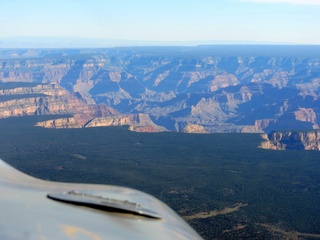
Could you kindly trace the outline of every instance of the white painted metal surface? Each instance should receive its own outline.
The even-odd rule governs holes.
[[[74,184],[50,182],[37,179],[22,173],[0,160],[0,239],[12,240],[31,239],[90,239],[94,240],[115,239],[200,239],[202,238],[181,218],[176,213],[163,203],[152,196],[136,190],[121,187],[105,185]],[[53,196],[76,195],[71,197],[72,201],[58,201],[48,198],[48,194]],[[153,214],[155,216],[148,216],[148,211]],[[121,208],[130,208],[128,210]]]

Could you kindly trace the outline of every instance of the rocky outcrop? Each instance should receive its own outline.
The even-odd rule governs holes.
[[[160,126],[155,125],[143,126],[138,126],[130,125],[129,128],[130,131],[141,132],[158,132],[167,131],[166,129]]]
[[[34,126],[37,126],[47,128],[57,128],[55,129],[62,128],[79,128],[82,126],[76,121],[77,120],[73,117],[69,118],[64,118],[56,119],[40,122],[39,122]]]
[[[294,112],[295,116],[296,119],[300,121],[309,122],[315,123],[317,121],[317,117],[316,114],[312,108],[299,108],[298,110]]]
[[[90,122],[93,119],[95,118],[113,116],[117,116],[121,114],[117,111],[105,105],[88,105],[84,104],[84,105],[77,109],[77,111],[73,114],[75,119],[80,125],[81,127],[85,127],[89,121]]]
[[[186,125],[182,130],[182,132],[187,133],[208,133],[208,131],[204,129],[204,127],[200,125],[194,124],[189,123],[189,124]]]
[[[129,130],[141,132],[155,132],[166,131],[165,127],[158,126],[151,120],[147,114],[131,114],[127,115],[119,115],[115,116],[99,117],[93,119],[86,124],[85,127],[92,127],[113,126],[129,126]]]
[[[265,138],[266,141],[262,142],[260,147],[265,149],[280,150],[285,150],[289,149],[298,150],[320,150],[320,130],[316,130],[318,131],[302,132],[293,132],[289,131],[283,132],[272,132],[268,134],[267,139]]]

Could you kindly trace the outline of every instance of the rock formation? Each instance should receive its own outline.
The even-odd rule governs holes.
[[[278,150],[285,150],[289,149],[300,150],[320,150],[320,133],[319,129],[314,131],[306,132],[294,132],[290,131],[280,132],[272,132],[266,136],[265,141],[261,143],[261,148],[267,149]]]
[[[158,126],[152,122],[152,121],[147,114],[133,114],[123,115],[119,114],[114,116],[100,117],[94,118],[85,125],[85,127],[91,127],[112,126],[129,126],[129,130],[141,132],[155,132],[166,131],[165,127]]]
[[[13,88],[0,91],[0,95],[3,99],[0,103],[0,118],[34,115],[52,115],[73,114],[79,121],[83,119],[85,121],[93,116],[104,116],[117,114],[117,111],[104,105],[94,105],[92,106],[88,105],[74,94],[62,88],[56,84],[41,84],[34,86]]]
[[[76,120],[74,117],[69,117],[71,118],[62,118],[50,120],[45,121],[36,123],[36,126],[47,128],[57,128],[55,129],[62,128],[81,128],[81,126]]]
[[[192,124],[190,123],[186,125],[182,130],[182,132],[187,133],[208,133],[208,131],[203,128],[205,127],[196,124]]]
[[[13,87],[0,90],[0,100],[3,99],[0,102],[0,118],[36,115],[74,115],[71,117],[66,117],[49,120],[43,122],[39,122],[35,125],[48,128],[77,128],[86,127],[109,126],[116,126],[129,125],[138,131],[148,131],[148,129],[153,132],[166,130],[165,128],[158,126],[152,122],[148,115],[144,114],[134,114],[124,115],[113,109],[103,104],[97,105],[90,105],[74,94],[62,88],[56,84],[37,84],[37,85],[25,87]]]

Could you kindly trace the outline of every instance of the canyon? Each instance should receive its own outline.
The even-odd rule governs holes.
[[[129,125],[131,130],[142,131],[174,131],[211,133],[218,132],[263,133],[280,130],[295,130],[312,131],[319,128],[320,48],[316,46],[310,49],[306,46],[230,46],[200,46],[196,47],[129,47],[102,49],[0,49],[0,118],[28,115],[62,115],[67,114],[71,116],[39,123],[38,126],[58,128]]]

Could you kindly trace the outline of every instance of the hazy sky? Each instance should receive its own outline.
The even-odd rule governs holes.
[[[202,41],[210,40],[269,42],[281,43],[320,44],[320,0],[111,0],[10,0],[0,2],[1,13],[0,18],[1,23],[0,38],[23,36],[75,37],[133,40],[179,41],[197,40]]]

